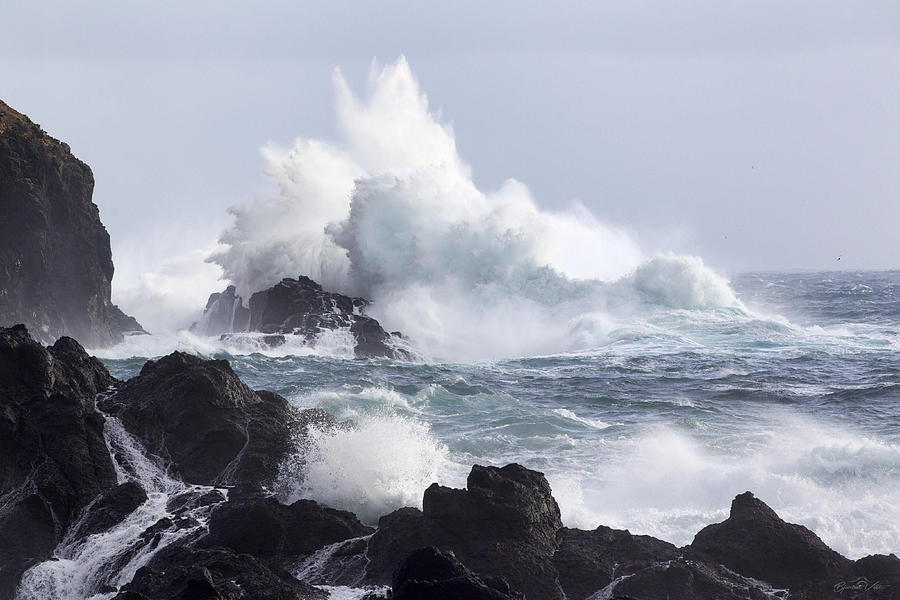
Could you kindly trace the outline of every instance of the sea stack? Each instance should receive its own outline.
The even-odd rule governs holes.
[[[44,343],[50,343],[63,336],[71,336],[89,348],[121,343],[124,333],[144,331],[135,319],[124,314],[110,299],[113,270],[109,236],[100,219],[98,207],[91,201],[94,181],[91,169],[71,153],[68,145],[51,137],[27,117],[0,101],[0,325],[25,324],[33,337]]]

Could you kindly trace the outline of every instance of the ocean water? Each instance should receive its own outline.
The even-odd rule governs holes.
[[[518,462],[547,474],[567,526],[589,528],[602,524],[686,545],[704,525],[724,519],[734,495],[750,489],[787,520],[807,525],[832,547],[850,557],[900,551],[900,271],[883,272],[752,273],[710,283],[717,289],[724,285],[735,300],[706,302],[646,298],[639,310],[594,314],[590,337],[566,322],[577,341],[563,351],[514,355],[494,359],[448,360],[426,355],[416,362],[353,358],[347,332],[326,332],[311,348],[298,341],[273,351],[259,349],[250,338],[242,347],[223,347],[219,341],[186,334],[132,338],[125,345],[99,353],[113,374],[122,379],[136,375],[147,358],[180,349],[227,360],[249,386],[277,391],[298,407],[321,407],[358,425],[349,431],[315,434],[304,469],[288,461],[274,489],[285,501],[305,496],[354,512],[370,523],[399,506],[420,506],[424,489],[433,482],[463,487],[470,465]],[[665,289],[676,289],[680,279],[668,273]],[[604,288],[607,306],[616,289]]]

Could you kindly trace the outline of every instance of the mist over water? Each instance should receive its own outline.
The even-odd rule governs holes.
[[[370,523],[399,506],[421,504],[421,494],[431,481],[461,487],[472,463],[501,465],[514,461],[547,473],[567,525],[588,528],[603,524],[686,544],[704,525],[723,519],[734,495],[750,489],[788,520],[807,525],[835,549],[852,557],[900,550],[900,326],[900,273],[751,274],[727,280],[695,256],[644,253],[633,235],[575,204],[562,213],[543,210],[522,183],[511,179],[496,190],[479,190],[457,150],[452,129],[428,104],[404,59],[371,72],[366,94],[357,97],[338,72],[335,76],[340,140],[298,139],[291,149],[264,148],[266,175],[277,191],[232,208],[234,220],[211,259],[245,297],[287,276],[308,275],[329,289],[369,298],[369,312],[388,330],[402,330],[421,357],[419,361],[353,360],[353,337],[346,331],[324,332],[309,345],[296,338],[272,350],[253,337],[225,342],[177,330],[127,339],[123,346],[97,351],[117,377],[134,375],[146,359],[179,349],[228,360],[251,387],[276,390],[298,407],[320,407],[357,424],[354,429],[317,432],[304,458],[284,465],[276,490],[284,501],[306,496],[354,512]]]

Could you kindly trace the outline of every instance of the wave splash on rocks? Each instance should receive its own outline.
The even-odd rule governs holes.
[[[140,374],[124,382],[116,380],[72,339],[62,338],[49,349],[32,340],[23,326],[0,330],[0,399],[2,403],[0,445],[6,457],[0,473],[0,599],[98,598],[124,600],[203,598],[317,599],[344,592],[391,598],[586,599],[898,598],[900,593],[900,559],[892,555],[875,555],[852,561],[831,550],[807,528],[787,523],[749,491],[734,498],[728,519],[699,531],[692,544],[679,548],[660,540],[602,526],[590,531],[566,528],[544,475],[516,464],[499,467],[473,466],[463,490],[433,484],[424,490],[422,509],[404,507],[380,518],[374,530],[351,513],[302,498],[285,505],[272,487],[285,460],[298,460],[310,431],[356,427],[317,409],[298,410],[276,393],[247,388],[223,360],[205,360],[177,352],[146,364]]]

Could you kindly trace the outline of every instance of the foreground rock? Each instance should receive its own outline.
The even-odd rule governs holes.
[[[458,561],[452,552],[444,553],[433,547],[416,550],[406,557],[394,574],[392,581],[392,600],[456,600],[460,599],[475,600],[515,600],[523,598],[520,594],[511,593],[505,580],[498,578],[482,579]]]
[[[71,336],[92,348],[122,342],[124,332],[143,332],[138,323],[110,302],[110,294],[113,271],[109,236],[100,220],[98,208],[91,200],[94,181],[90,168],[72,155],[67,145],[49,136],[25,116],[0,101],[0,325],[26,324],[35,339],[48,344],[63,336]]]
[[[524,592],[527,598],[539,600],[560,598],[552,557],[557,549],[556,533],[562,526],[559,509],[551,494],[550,486],[542,474],[512,463],[502,468],[474,466],[467,480],[467,490],[448,488],[434,484],[425,491],[422,512],[404,509],[382,519],[369,547],[370,562],[366,577],[373,583],[386,583],[405,553],[413,548],[432,546],[445,551],[452,551],[459,560],[481,576],[504,577],[514,591]]]
[[[690,548],[692,556],[713,564],[720,564],[742,575],[765,581],[777,587],[791,589],[791,598],[809,599],[824,598],[900,598],[900,559],[894,556],[874,555],[853,562],[829,548],[818,536],[803,526],[785,522],[768,506],[748,491],[735,497],[732,503],[729,518],[720,523],[707,526],[697,534]]]
[[[582,600],[611,584],[617,578],[630,575],[662,561],[671,561],[679,556],[679,551],[674,545],[649,536],[633,535],[626,530],[617,530],[602,526],[592,531],[564,528],[557,532],[558,549],[553,556],[560,586],[570,600]]]
[[[783,522],[769,507],[748,493],[736,496],[729,519],[700,531],[693,545],[681,548],[654,538],[601,526],[591,531],[563,528],[547,482],[541,474],[514,464],[501,468],[474,466],[464,491],[432,485],[425,493],[422,511],[406,507],[382,518],[367,547],[365,579],[372,583],[387,583],[409,556],[413,564],[450,564],[437,554],[449,552],[478,578],[504,577],[513,593],[522,592],[527,599],[542,598],[645,600],[760,600],[776,598],[806,600],[900,598],[900,559],[894,556],[871,556],[853,562],[834,552],[804,527]],[[422,574],[412,589],[437,594],[439,589],[453,590]],[[430,554],[421,555],[422,547],[435,547]],[[415,572],[427,572],[429,567],[423,566]],[[462,571],[446,579],[455,581]]]
[[[323,331],[347,329],[356,341],[354,349],[356,357],[384,357],[404,359],[409,357],[407,352],[397,347],[396,340],[400,335],[387,333],[376,320],[365,315],[366,300],[325,291],[319,284],[307,277],[301,276],[296,279],[286,278],[271,288],[254,293],[249,299],[249,309],[244,307],[241,297],[236,295],[234,286],[230,286],[224,291],[210,295],[202,320],[195,325],[195,329],[208,335],[222,334],[226,339],[238,332],[255,332],[270,334],[263,340],[269,345],[277,346],[285,342],[284,334],[300,335],[312,343]]]
[[[128,584],[115,596],[115,600],[216,600],[223,599],[272,600],[323,600],[328,597],[327,593],[298,580],[288,573],[248,554],[238,554],[220,549],[204,550],[185,548],[165,549],[156,555],[148,565],[139,569],[132,582]]]
[[[842,577],[851,574],[851,561],[830,549],[812,532],[803,526],[786,523],[769,507],[750,493],[746,492],[737,496],[732,503],[729,518],[723,522],[707,526],[696,535],[692,545],[693,550],[706,554],[711,560],[740,573],[766,581],[781,587],[795,587],[808,581],[819,580],[834,576]]]
[[[94,398],[115,382],[100,362],[88,356],[76,341],[62,337],[52,347],[44,348],[30,337],[22,325],[10,328],[0,328],[0,599],[10,598],[22,572],[37,562],[47,559],[85,507],[103,492],[114,487],[117,482],[114,467],[103,437],[103,417],[94,409]]]
[[[224,547],[241,554],[248,554],[286,566],[294,564],[300,559],[330,544],[372,534],[375,530],[361,524],[353,513],[333,509],[309,500],[299,500],[287,506],[270,497],[249,497],[230,501],[216,508],[213,512],[209,524],[209,534],[200,542],[203,547]]]
[[[138,375],[122,385],[117,393],[100,401],[101,410],[118,417],[129,432],[140,440],[151,454],[165,459],[177,475],[186,483],[258,489],[275,478],[280,463],[293,448],[292,427],[298,416],[283,397],[270,392],[255,392],[242,383],[225,360],[206,361],[191,355],[177,352],[155,361],[148,361]]]
[[[501,468],[473,466],[464,490],[432,484],[423,495],[423,509],[403,508],[381,518],[375,534],[352,514],[303,499],[286,506],[265,493],[283,461],[302,473],[302,456],[293,450],[307,430],[352,427],[321,410],[295,411],[277,393],[249,390],[223,361],[208,361],[178,353],[147,363],[140,375],[122,385],[72,339],[62,338],[49,348],[39,346],[22,326],[0,330],[0,562],[0,600],[11,598],[24,570],[57,554],[67,560],[47,562],[24,574],[19,597],[81,597],[116,593],[119,600],[184,600],[190,598],[320,599],[326,594],[312,585],[392,585],[395,600],[457,598],[493,600],[534,599],[705,600],[875,600],[900,598],[900,558],[876,554],[853,562],[834,552],[805,527],[788,523],[749,492],[736,496],[727,520],[703,529],[690,546],[679,548],[660,540],[602,526],[590,531],[564,528],[549,485],[541,473],[513,464]],[[106,420],[94,407],[94,400],[119,418]],[[116,455],[113,460],[103,434],[105,425]],[[152,464],[153,460],[168,466],[168,476]]]

